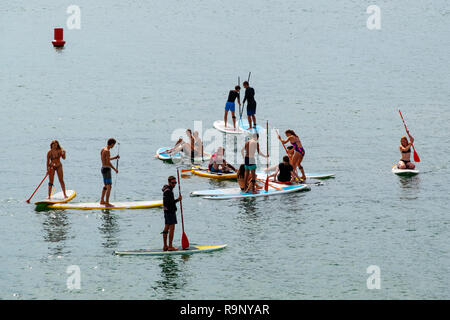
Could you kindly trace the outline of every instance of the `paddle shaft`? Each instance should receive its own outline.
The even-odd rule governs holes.
[[[29,203],[31,199],[40,187],[45,180],[49,174],[49,172],[48,170],[45,176],[39,184],[35,190],[29,198],[29,199],[26,200],[27,203]]]
[[[189,246],[189,241],[184,231],[184,225],[183,212],[182,205],[182,201],[180,198],[180,208],[182,223],[182,237],[181,241],[182,247],[183,250],[188,248]],[[177,168],[178,186],[179,190],[179,194],[181,197],[181,191],[180,182],[181,182],[179,173],[179,169]]]
[[[117,183],[118,173],[116,175],[114,189],[114,200],[116,200],[116,193],[117,187],[116,189]],[[118,172],[119,165],[119,158],[117,158],[116,161],[116,169]],[[120,153],[120,143],[118,143],[118,154],[117,154],[119,157]]]
[[[268,174],[266,179],[265,186],[265,191],[268,191],[269,181],[269,173],[268,175],[269,169],[269,148],[268,127],[268,119],[266,122],[266,138],[267,156],[267,163],[266,161],[267,167],[267,174]]]

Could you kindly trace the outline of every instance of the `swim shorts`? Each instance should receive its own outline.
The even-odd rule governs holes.
[[[247,115],[250,116],[255,115],[256,113],[256,102],[252,102],[254,103],[247,103]]]
[[[235,112],[235,103],[233,102],[227,102],[225,106],[225,111],[230,111]]]
[[[244,166],[246,170],[255,170],[257,168],[256,163],[254,158],[245,157],[245,161]]]
[[[177,224],[177,220],[176,213],[174,213],[164,212],[165,224],[168,225],[172,225]]]
[[[103,180],[105,185],[112,185],[111,168],[109,167],[102,167],[101,170],[101,172],[103,176]]]

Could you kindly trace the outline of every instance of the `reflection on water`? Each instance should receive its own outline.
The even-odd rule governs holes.
[[[117,235],[119,232],[119,225],[117,222],[117,216],[109,213],[109,210],[104,210],[101,218],[102,222],[101,226],[98,227],[103,236],[106,241],[101,244],[106,248],[112,248],[117,247],[119,243],[118,240]]]
[[[179,261],[180,256],[171,256],[170,255],[159,258],[160,263],[159,266],[161,269],[161,279],[156,282],[156,286],[153,287],[153,289],[169,297],[175,294],[179,290],[183,288],[187,284],[186,277],[183,273],[183,271],[180,267]],[[181,255],[183,262],[187,262],[191,256],[188,255]]]
[[[51,243],[55,243],[55,246],[49,244],[49,250],[51,251],[51,255],[61,255],[65,246],[65,241],[67,238],[68,231],[70,226],[67,215],[64,211],[48,211],[44,212],[45,218],[43,222],[43,226],[44,232],[43,236],[45,241]]]
[[[417,200],[420,189],[420,178],[417,174],[417,176],[407,177],[399,177],[399,182],[401,189],[400,199],[407,199],[411,200],[416,198]]]

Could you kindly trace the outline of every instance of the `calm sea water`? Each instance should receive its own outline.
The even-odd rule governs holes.
[[[0,3],[0,77],[1,81],[0,172],[0,299],[446,299],[450,298],[449,215],[449,97],[449,48],[450,7],[447,1],[379,1],[375,3],[364,1],[245,1],[74,1],[81,9],[81,30],[67,30],[67,5],[55,0],[43,0],[38,3],[5,0]],[[233,186],[233,182],[218,182],[195,176],[181,180],[186,235],[193,244],[228,244],[228,248],[220,252],[182,257],[116,257],[113,250],[158,247],[162,244],[163,213],[161,209],[113,211],[38,211],[25,202],[44,175],[45,157],[50,141],[57,138],[68,153],[63,165],[66,185],[79,193],[74,202],[99,201],[101,186],[99,151],[111,135],[120,141],[120,171],[115,188],[117,200],[158,200],[168,175],[176,175],[176,167],[153,158],[156,148],[172,144],[171,135],[175,129],[193,127],[195,121],[201,121],[204,132],[222,117],[226,95],[239,76],[244,80],[250,70],[256,94],[258,119],[282,130],[292,128],[299,134],[307,153],[303,164],[307,171],[336,172],[336,177],[308,192],[277,197],[214,202],[188,196],[190,191]],[[398,144],[404,130],[397,108],[402,109],[421,159],[419,176],[403,180],[391,173],[391,167],[399,158]],[[381,8],[381,30],[368,30],[366,8],[373,3]],[[369,290],[366,285],[368,266],[380,266],[381,290]],[[81,290],[67,289],[68,266],[77,265],[81,272]],[[57,52],[51,45],[54,27],[65,26],[66,48]],[[45,184],[33,199],[45,197]],[[175,239],[178,244],[182,235],[179,223]]]

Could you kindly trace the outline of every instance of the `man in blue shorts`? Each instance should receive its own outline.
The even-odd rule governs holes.
[[[249,130],[253,127],[256,128],[256,115],[255,117],[256,111],[256,102],[254,98],[255,92],[255,90],[251,87],[249,85],[248,81],[243,81],[243,85],[246,90],[245,89],[245,94],[243,102],[244,104],[247,100],[247,113],[249,125]],[[252,127],[252,122],[253,122],[253,126]]]
[[[107,142],[107,146],[101,150],[101,157],[102,165],[101,172],[103,177],[104,185],[101,196],[100,204],[109,207],[113,207],[113,205],[109,203],[109,199],[111,191],[112,185],[111,168],[118,174],[118,170],[112,165],[111,160],[118,159],[121,157],[118,155],[114,157],[110,157],[110,150],[115,146],[116,142],[115,138],[110,138]]]
[[[235,103],[236,97],[240,108],[241,104],[239,91],[240,93],[240,86],[235,86],[235,90],[231,90],[230,89],[229,94],[225,107],[224,123],[225,129],[227,126],[227,121],[228,111],[231,111],[233,122],[234,129],[236,129],[235,105]]]

